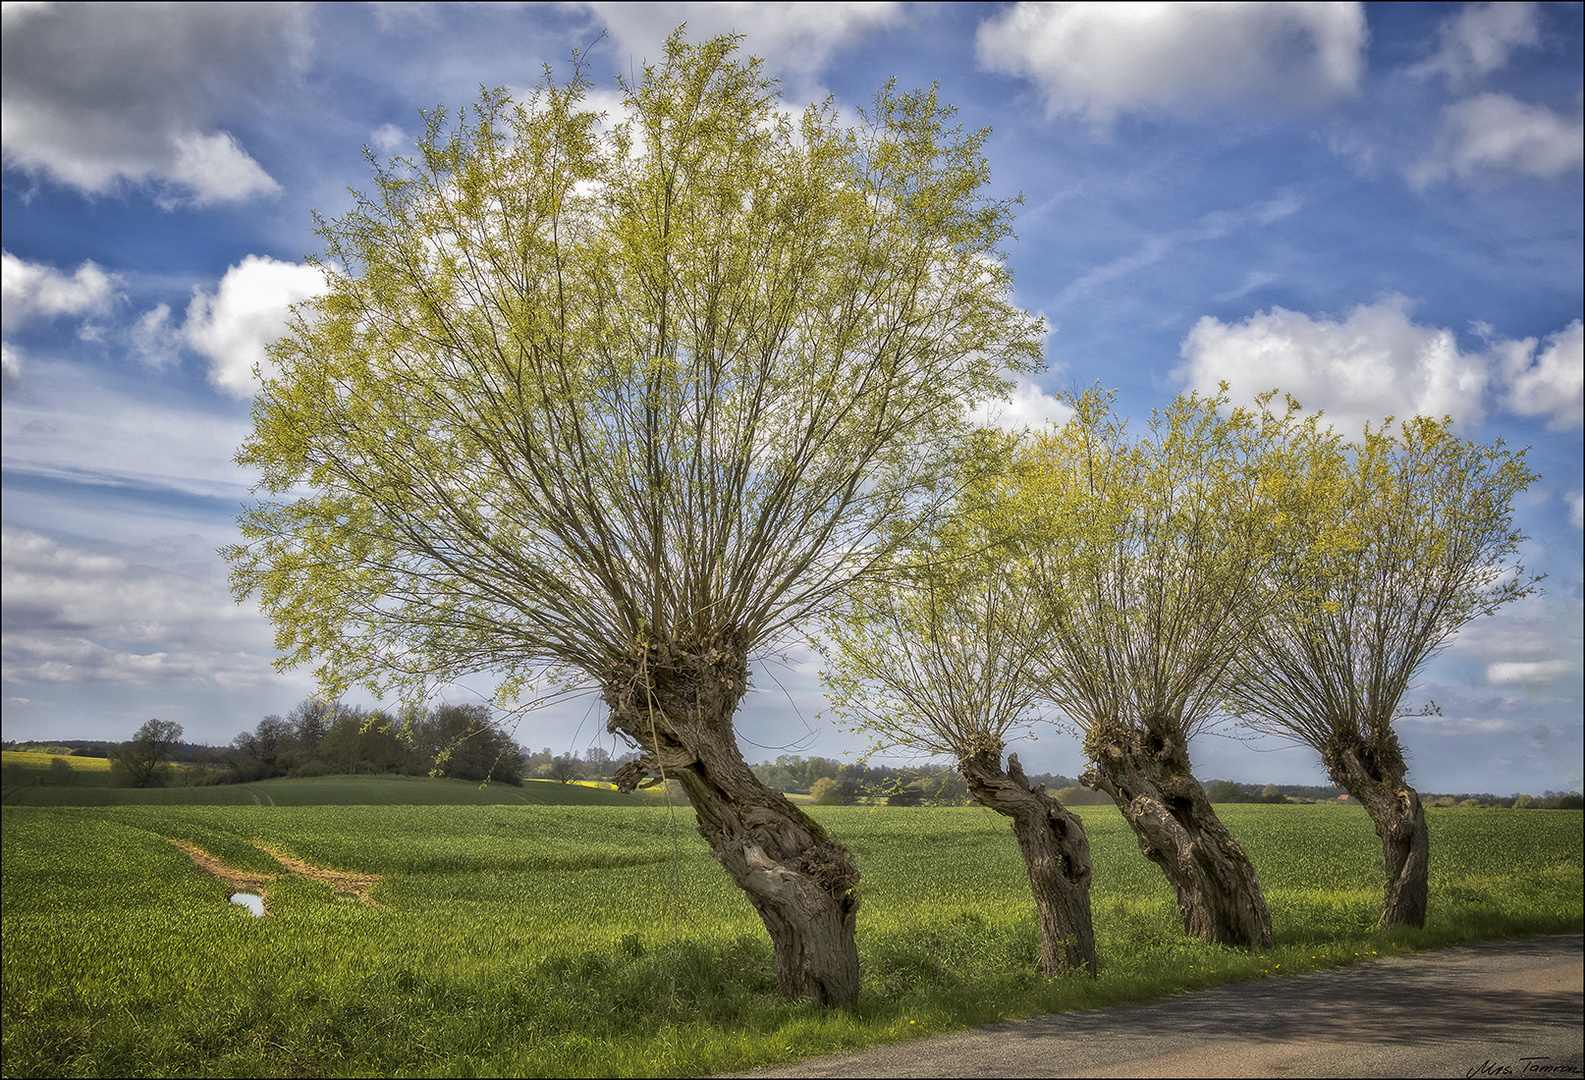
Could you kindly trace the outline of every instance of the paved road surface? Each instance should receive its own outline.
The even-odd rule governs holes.
[[[1034,1076],[1208,1077],[1483,1077],[1582,1076],[1582,1033],[1585,1023],[1585,936],[1573,934],[1526,941],[1486,943],[1296,976],[1247,982],[1136,1005],[1063,1013],[854,1053],[818,1058],[751,1076],[1017,1077]]]

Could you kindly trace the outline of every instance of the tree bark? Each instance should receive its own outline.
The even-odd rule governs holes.
[[[1394,734],[1385,727],[1376,739],[1340,736],[1322,752],[1331,777],[1365,808],[1383,845],[1386,882],[1384,902],[1379,926],[1384,929],[1400,926],[1424,928],[1428,905],[1429,841],[1424,809],[1416,791],[1406,783],[1407,766]]]
[[[1011,819],[1011,825],[1023,856],[1041,927],[1040,971],[1048,977],[1081,970],[1094,977],[1098,970],[1090,900],[1092,868],[1089,846],[1081,821],[1041,787],[1032,787],[1014,754],[1008,756],[1005,773],[1000,765],[1000,742],[959,760],[959,766],[971,794],[981,804]]]
[[[1135,832],[1143,854],[1162,868],[1175,890],[1185,933],[1216,944],[1265,949],[1273,941],[1270,915],[1251,861],[1216,815],[1200,783],[1193,777],[1185,743],[1172,734],[1117,725],[1092,731],[1084,744],[1092,765],[1079,779],[1085,786],[1108,793]]]
[[[614,778],[621,791],[676,778],[693,806],[699,830],[715,857],[747,895],[765,925],[774,946],[780,991],[788,997],[809,996],[826,1005],[849,1004],[859,993],[859,966],[855,930],[859,899],[855,888],[860,876],[848,852],[794,804],[756,779],[738,749],[731,720],[746,689],[747,667],[745,652],[731,647],[686,647],[652,644],[616,668],[603,696],[611,711],[607,729],[621,732],[641,749],[641,760],[621,767]]]

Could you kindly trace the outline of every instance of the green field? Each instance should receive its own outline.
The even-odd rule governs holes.
[[[1256,955],[1183,939],[1170,891],[1112,808],[1081,808],[1096,858],[1094,904],[1103,971],[1099,980],[1037,978],[1038,938],[1023,871],[1008,827],[981,809],[815,808],[813,813],[854,850],[864,875],[859,934],[865,986],[857,1006],[830,1011],[777,998],[769,943],[757,919],[693,831],[691,813],[588,788],[491,786],[483,792],[622,800],[626,805],[465,805],[451,781],[338,780],[264,782],[239,789],[271,793],[275,804],[4,807],[4,1075],[421,1075],[694,1074],[740,1069],[1019,1016],[1120,1001],[1468,940],[1578,930],[1582,923],[1582,816],[1578,811],[1432,810],[1433,903],[1426,931],[1377,933],[1380,847],[1362,811],[1342,806],[1226,806],[1220,811],[1257,863],[1276,924],[1276,946]],[[257,920],[225,900],[233,887],[201,872],[173,840],[201,849],[236,870],[276,876],[268,888],[269,917]],[[255,844],[321,868],[380,875],[371,907],[283,866]]]
[[[127,805],[238,806],[403,805],[543,805],[650,806],[656,799],[646,794],[623,795],[610,788],[533,780],[518,786],[501,783],[481,784],[469,781],[402,776],[345,776],[308,779],[274,779],[244,784],[140,789],[8,782],[2,797],[6,806],[123,806]]]

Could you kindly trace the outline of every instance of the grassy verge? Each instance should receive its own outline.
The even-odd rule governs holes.
[[[813,812],[856,851],[864,875],[859,930],[865,985],[855,1007],[829,1011],[777,998],[769,944],[757,919],[694,833],[689,811],[643,806],[138,806],[4,809],[4,1074],[9,1075],[682,1075],[741,1069],[1027,1015],[1108,1004],[1472,940],[1575,930],[1581,926],[1581,813],[1565,811],[1433,810],[1433,905],[1426,930],[1383,935],[1373,929],[1381,890],[1378,843],[1363,813],[1344,807],[1227,806],[1226,818],[1259,867],[1278,933],[1274,948],[1257,955],[1182,938],[1170,890],[1111,808],[1083,808],[1097,866],[1094,897],[1102,978],[1042,980],[1032,972],[1038,941],[1025,879],[1007,826],[981,809],[815,808]],[[228,886],[199,872],[171,840],[188,842],[239,868],[281,874],[269,888],[272,916],[260,920],[225,902]],[[256,843],[318,866],[382,875],[372,907],[338,898],[331,885],[285,872]]]

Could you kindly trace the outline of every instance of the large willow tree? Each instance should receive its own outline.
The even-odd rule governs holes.
[[[732,731],[753,661],[887,557],[884,524],[927,494],[969,405],[1003,390],[997,373],[1038,363],[1039,321],[1009,303],[1009,277],[996,246],[1010,231],[1011,205],[987,198],[983,134],[962,134],[933,94],[883,92],[852,128],[828,104],[790,120],[756,61],[735,61],[735,38],[689,47],[679,34],[625,91],[623,113],[604,119],[585,107],[586,82],[545,80],[526,102],[492,91],[453,126],[437,111],[415,157],[375,164],[374,189],[322,228],[329,293],[301,308],[256,402],[254,431],[239,455],[275,497],[242,516],[245,543],[228,551],[237,597],[257,596],[275,625],[283,664],[313,663],[327,690],[354,684],[413,701],[459,675],[491,677],[504,703],[545,678],[598,691],[609,710],[609,725],[643,752],[625,787],[675,777],[696,809],[699,830],[769,928],[783,992],[843,1003],[858,992],[856,868],[846,849],[747,768]]]
[[[1538,585],[1517,561],[1523,537],[1513,525],[1512,500],[1537,478],[1524,464],[1524,454],[1456,437],[1449,421],[1422,418],[1365,430],[1358,444],[1348,444],[1313,420],[1273,456],[1271,497],[1281,510],[1272,533],[1269,587],[1272,600],[1228,682],[1228,701],[1256,729],[1307,744],[1319,753],[1333,781],[1346,788],[1367,811],[1383,844],[1386,886],[1380,926],[1424,926],[1428,902],[1429,840],[1423,806],[1411,783],[1395,724],[1416,672],[1466,623],[1531,593]]]

